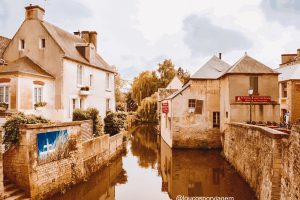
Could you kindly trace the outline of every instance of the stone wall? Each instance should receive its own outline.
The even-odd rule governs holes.
[[[268,200],[271,199],[280,199],[280,184],[283,164],[282,151],[283,142],[288,138],[288,135],[272,129],[239,123],[229,123],[225,129],[223,141],[224,150],[224,154],[226,158],[249,184],[255,190],[258,199]]]
[[[107,135],[102,136],[88,140],[82,142],[82,126],[81,122],[71,122],[69,123],[64,123],[45,125],[26,125],[20,126],[19,144],[7,151],[4,156],[4,172],[5,176],[26,191],[32,199],[39,199],[48,197],[64,189],[70,185],[78,183],[105,165],[118,149],[122,148],[122,142],[123,135],[119,134],[111,138]],[[68,130],[68,143],[67,148],[68,152],[68,156],[59,159],[55,159],[50,162],[44,163],[39,162],[37,147],[37,134],[53,131],[57,131],[58,130]]]
[[[92,120],[83,120],[85,121],[81,121],[81,130],[82,140],[85,141],[93,138],[93,124]]]
[[[300,197],[300,127],[299,125],[297,126],[293,126],[291,135],[290,135],[289,139],[288,139],[284,141],[283,150],[283,169],[281,183],[281,199],[299,199]]]
[[[2,134],[3,130],[1,126],[0,131],[0,199],[3,199],[4,195],[4,187],[3,182],[4,178],[3,173],[3,155],[4,145],[2,145],[3,141],[3,137]]]

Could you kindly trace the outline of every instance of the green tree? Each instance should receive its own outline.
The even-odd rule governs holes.
[[[170,82],[174,77],[176,75],[176,71],[173,63],[172,63],[171,59],[165,59],[162,63],[158,64],[159,66],[158,70],[159,76],[159,87],[161,88],[165,88]]]
[[[118,72],[117,75],[115,77],[115,90],[116,106],[116,110],[120,111],[124,111],[125,110],[126,100],[125,95],[122,91],[124,86],[124,81],[122,79],[120,74]]]
[[[126,94],[126,99],[127,111],[129,112],[133,111],[133,112],[137,110],[138,106],[136,102],[135,102],[132,97],[132,93],[131,91]]]
[[[145,71],[141,73],[140,73],[138,77],[134,78],[134,80],[132,86],[132,97],[135,102],[139,105],[143,99],[150,96],[157,91],[158,87],[158,78],[155,71]]]
[[[157,121],[157,92],[151,95],[151,96],[146,98],[142,100],[141,104],[138,108],[137,114],[138,112],[138,118],[142,121],[140,122],[145,122],[156,123]]]
[[[177,75],[178,77],[184,84],[187,83],[190,78],[190,75],[188,71],[184,71],[182,67],[179,67],[177,71]]]

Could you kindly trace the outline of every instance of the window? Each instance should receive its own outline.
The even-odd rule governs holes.
[[[250,78],[250,88],[253,89],[253,95],[258,95],[259,94],[258,91],[258,77],[257,76],[253,77],[255,76],[251,77]]]
[[[3,103],[9,103],[9,87],[7,86],[0,86],[0,102]]]
[[[287,96],[287,83],[285,82],[283,83],[281,83],[282,94],[282,98],[286,98]]]
[[[35,87],[34,90],[34,103],[38,103],[43,101],[43,88],[41,87]]]
[[[80,102],[80,109],[84,109],[84,100],[82,99],[81,98],[79,104]]]
[[[106,99],[106,110],[107,112],[110,111],[110,99]]]
[[[219,128],[220,126],[220,112],[213,112],[213,127],[215,128]]]
[[[228,118],[228,112],[226,110],[226,118]]]
[[[45,49],[46,42],[45,44],[45,39],[40,39],[39,44],[39,48],[43,49],[44,47]]]
[[[91,73],[90,76],[89,82],[90,88],[92,85],[93,79],[93,75]]]
[[[25,48],[25,40],[24,39],[20,39],[19,42],[19,50],[24,50]]]
[[[82,85],[82,81],[83,71],[83,67],[80,65],[78,65],[77,68],[77,83],[78,85]]]
[[[110,78],[109,73],[106,73],[106,89],[110,89]]]
[[[191,108],[195,108],[196,106],[196,99],[189,99],[188,107]]]
[[[203,100],[189,99],[188,103],[189,111],[190,112],[192,112],[196,114],[202,114]]]
[[[73,112],[75,110],[77,106],[76,103],[76,99],[72,99],[72,106]]]

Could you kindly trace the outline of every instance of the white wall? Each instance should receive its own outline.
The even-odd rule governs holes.
[[[72,98],[76,98],[78,103],[77,102],[79,108],[79,99],[82,98],[84,103],[84,107],[85,109],[89,107],[94,107],[98,109],[103,120],[106,114],[106,99],[109,98],[110,100],[110,107],[112,111],[115,111],[115,102],[114,79],[114,74],[109,72],[110,78],[110,87],[108,90],[106,87],[106,71],[100,70],[89,66],[83,65],[83,81],[82,85],[77,85],[77,69],[78,63],[66,59],[64,60],[63,81],[63,101],[64,115],[67,121],[71,120],[71,116],[72,110],[70,113],[71,108],[71,104]],[[83,97],[79,95],[79,91],[81,86],[86,86],[90,86],[90,77],[91,73],[93,76],[92,86],[90,88],[90,95]]]

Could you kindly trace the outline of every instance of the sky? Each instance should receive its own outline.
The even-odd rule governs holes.
[[[130,80],[144,70],[152,70],[157,69],[157,65],[165,59],[171,59],[176,67],[182,67],[192,74],[198,69],[211,57],[221,52],[223,61],[233,64],[246,53],[272,68],[277,68],[280,63],[280,55],[284,53],[295,53],[300,46],[300,0],[294,0],[194,0],[87,0],[83,1],[77,0],[0,0],[0,35],[12,38],[24,19],[24,7],[32,3],[44,7],[46,11],[45,20],[71,32],[79,30],[94,30],[98,32],[98,52],[109,64],[117,67],[123,79]]]

